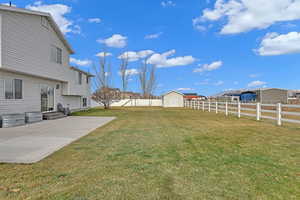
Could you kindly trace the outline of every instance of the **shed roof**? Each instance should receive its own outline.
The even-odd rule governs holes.
[[[171,91],[170,91],[162,95],[163,96],[165,96],[171,93],[176,93],[183,96],[185,95],[179,92],[174,90]]]
[[[20,8],[4,5],[0,5],[0,10],[12,12],[15,12],[19,13],[32,15],[43,16],[47,18],[52,26],[52,27],[60,39],[64,44],[67,48],[71,54],[74,54],[74,52],[72,48],[65,38],[63,34],[57,24],[54,20],[51,14],[49,13],[37,11],[34,11],[26,9]]]

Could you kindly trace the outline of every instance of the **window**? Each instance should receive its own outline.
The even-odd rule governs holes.
[[[41,18],[41,22],[42,26],[48,29],[49,29],[49,25],[50,27],[49,22],[47,18],[42,16]]]
[[[80,72],[78,72],[78,84],[81,85],[82,83],[82,73]]]
[[[86,83],[89,84],[89,76],[87,74],[86,79]]]
[[[51,47],[51,61],[59,64],[62,64],[62,49],[57,47],[53,45]]]
[[[23,97],[23,81],[19,79],[15,79],[13,80],[5,80],[5,99],[22,99]]]
[[[87,98],[83,98],[82,100],[83,104],[83,107],[87,107]]]
[[[22,96],[22,91],[23,87],[22,84],[22,80],[18,79],[15,79],[14,82],[14,95],[15,99],[20,99],[24,98]]]
[[[13,99],[13,84],[12,80],[5,80],[5,99]]]

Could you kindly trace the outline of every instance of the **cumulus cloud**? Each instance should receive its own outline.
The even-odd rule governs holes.
[[[148,35],[145,36],[145,39],[156,39],[160,37],[163,33],[161,32],[157,33]]]
[[[79,66],[87,66],[91,65],[92,62],[89,60],[88,59],[82,60],[74,58],[71,57],[70,60],[71,63]]]
[[[139,71],[136,69],[128,69],[125,71],[126,75],[131,76],[139,74]],[[119,72],[119,75],[121,75],[121,72]]]
[[[178,88],[177,91],[193,91],[195,89],[191,88]]]
[[[181,66],[185,66],[193,63],[197,60],[192,56],[184,56],[180,57],[168,58],[176,53],[176,50],[171,50],[162,54],[156,53],[151,56],[147,61],[147,63],[155,65],[159,68],[170,67]]]
[[[177,5],[173,2],[174,1],[169,0],[165,1],[162,1],[161,4],[162,7],[173,7]]]
[[[255,50],[259,55],[264,56],[270,56],[287,54],[300,53],[300,32],[289,32],[291,33],[281,35],[277,33],[269,33],[265,36],[261,42],[259,49]]]
[[[264,81],[255,80],[257,81],[253,81],[248,84],[248,87],[256,87],[263,86],[268,83],[264,82]]]
[[[90,18],[89,17],[88,22],[93,23],[101,23],[102,20],[99,18]]]
[[[137,61],[141,59],[145,58],[153,54],[155,52],[151,50],[144,50],[142,51],[137,52],[133,51],[129,51],[125,52],[118,57],[120,59],[127,59],[128,57],[128,61],[131,62]]]
[[[213,9],[205,9],[200,17],[193,19],[194,24],[201,24],[207,21],[216,21],[224,19],[226,20],[226,23],[222,29],[220,34],[233,34],[237,33],[246,32],[255,29],[262,29],[267,28],[273,24],[277,22],[282,22],[296,20],[300,19],[300,0],[217,0],[215,4]]]
[[[105,39],[100,39],[96,41],[103,44],[104,44],[108,47],[119,48],[124,48],[127,44],[127,37],[123,36],[119,34],[115,34],[110,37]]]
[[[106,52],[100,52],[95,55],[98,57],[107,57],[112,56],[112,53]]]
[[[200,64],[201,67],[194,69],[194,72],[197,73],[201,73],[207,71],[211,71],[219,69],[223,64],[223,62],[221,61],[216,61],[210,64],[204,64],[202,67]]]
[[[64,34],[72,32],[73,33],[80,33],[80,28],[78,25],[74,25],[73,21],[64,16],[70,13],[71,13],[72,8],[66,5],[62,4],[44,4],[40,1],[37,1],[31,5],[27,5],[26,8],[31,10],[36,11],[46,12],[51,14],[55,21],[58,25],[60,29]]]

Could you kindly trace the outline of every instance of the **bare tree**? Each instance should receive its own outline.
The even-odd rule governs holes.
[[[119,72],[121,77],[122,85],[122,90],[123,94],[127,91],[129,79],[128,67],[129,60],[128,53],[123,53],[120,58],[121,60]],[[121,97],[124,98],[124,97],[125,96]]]
[[[101,103],[104,107],[106,109],[110,108],[110,107],[112,100],[117,99],[119,98],[118,94],[118,90],[114,89],[111,88],[111,65],[107,60],[108,53],[104,52],[103,56],[99,56],[99,67],[94,64],[93,65],[95,76],[93,83],[96,90],[93,95],[93,99],[99,103]]]
[[[140,85],[143,97],[146,98],[146,97],[148,98],[152,96],[155,90],[156,86],[156,66],[154,65],[149,64],[147,61],[147,59],[145,59],[142,63],[141,67],[140,68],[139,77]]]

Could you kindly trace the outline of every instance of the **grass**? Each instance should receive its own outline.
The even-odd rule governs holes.
[[[63,200],[118,199],[122,200],[161,199],[254,199],[300,199],[300,127],[296,125],[291,125],[280,127],[268,122],[258,122],[248,119],[238,119],[234,117],[226,117],[222,114],[205,113],[193,110],[150,108],[129,108],[125,109],[101,110],[96,109],[74,114],[88,116],[118,116],[116,120],[105,126],[96,130],[89,135],[70,145],[37,164],[27,165],[0,164],[0,199],[40,199]]]

